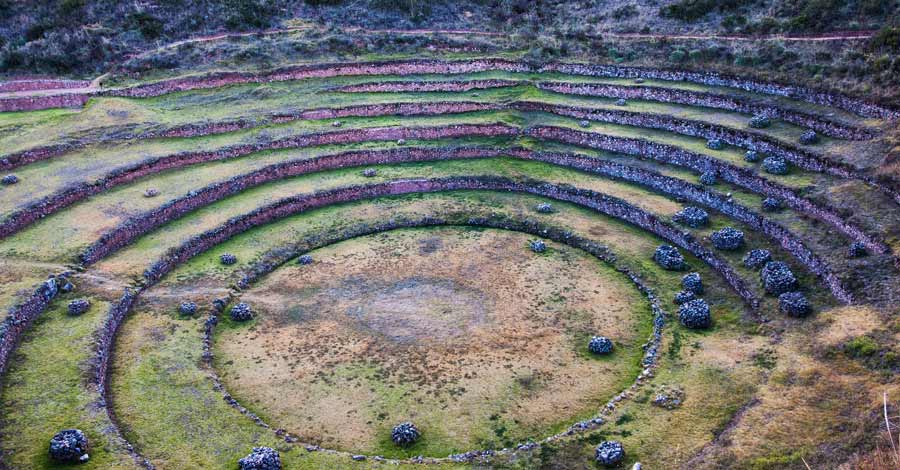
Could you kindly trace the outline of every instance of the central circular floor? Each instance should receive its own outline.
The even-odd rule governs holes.
[[[514,232],[457,228],[405,229],[346,241],[312,252],[313,265],[290,264],[272,273],[241,296],[258,314],[252,323],[236,324],[225,318],[215,337],[216,366],[229,392],[271,424],[324,447],[396,457],[416,455],[442,456],[474,449],[505,447],[558,432],[577,420],[593,416],[606,401],[634,380],[650,319],[645,300],[627,278],[580,250],[549,242],[547,252],[537,255],[528,248],[529,236]],[[390,441],[390,427],[407,419],[417,424],[424,438],[410,449],[398,449]],[[612,337],[618,349],[609,357],[590,356],[586,343],[593,333]]]

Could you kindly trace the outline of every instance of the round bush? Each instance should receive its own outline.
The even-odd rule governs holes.
[[[717,177],[715,171],[706,171],[708,172],[703,172],[700,176],[699,180],[701,184],[709,186],[715,185],[717,181]]]
[[[786,292],[778,296],[779,304],[779,309],[781,312],[793,317],[803,317],[809,314],[812,310],[809,302],[803,294],[795,291],[796,292]]]
[[[618,106],[625,106],[627,105],[627,101],[624,99],[619,99],[614,103]]]
[[[764,114],[758,114],[751,117],[749,121],[749,127],[754,128],[761,129],[770,127],[772,123],[770,117]]]
[[[786,263],[778,261],[769,261],[763,268],[760,274],[763,285],[767,293],[774,295],[778,295],[795,290],[798,285],[796,278]]]
[[[579,126],[583,128],[587,128],[590,127],[590,122],[586,120],[582,120],[579,122]]]
[[[750,269],[759,269],[771,260],[771,254],[769,250],[761,249],[753,249],[747,253],[743,259],[743,264]]]
[[[674,304],[680,305],[693,300],[696,299],[696,293],[689,291],[685,290],[677,293],[674,298]]]
[[[394,443],[399,446],[409,446],[416,442],[420,437],[420,433],[415,425],[410,422],[403,422],[393,427],[391,434],[391,438]]]
[[[593,336],[589,342],[588,349],[591,353],[596,354],[608,354],[612,352],[614,348],[614,344],[609,338],[602,336]]]
[[[220,262],[224,265],[232,265],[236,263],[237,259],[235,255],[229,253],[225,253],[220,256]]]
[[[624,460],[625,454],[623,445],[617,441],[603,441],[596,447],[595,456],[596,461],[602,465],[607,466],[613,466],[617,465]]]
[[[702,299],[695,299],[682,304],[679,308],[679,320],[685,327],[693,329],[701,329],[708,328],[711,324],[711,316],[708,304]]]
[[[549,203],[540,203],[536,205],[535,206],[534,208],[537,212],[542,213],[550,213],[554,212],[554,210],[553,206]]]
[[[656,250],[653,257],[654,261],[655,261],[666,270],[682,270],[686,269],[685,259],[678,250],[678,249],[669,245],[660,245]]]
[[[724,148],[724,141],[721,139],[711,139],[707,141],[706,147],[713,150],[720,150]]]
[[[254,447],[249,455],[239,460],[239,466],[240,470],[281,470],[282,466],[279,454],[276,450],[269,447]]]
[[[15,184],[19,182],[19,178],[14,174],[9,174],[4,176],[0,179],[0,183],[4,185],[11,185]]]
[[[802,133],[799,139],[800,144],[809,145],[816,144],[819,140],[819,136],[814,130],[809,130]]]
[[[533,240],[529,242],[529,244],[531,250],[536,253],[542,253],[546,251],[546,243],[542,240]]]
[[[377,169],[373,168],[366,168],[368,169],[364,169],[361,173],[364,177],[373,177],[377,175]]]
[[[705,226],[709,221],[709,215],[704,209],[693,206],[688,206],[674,214],[673,219],[674,222],[694,228]]]
[[[197,310],[197,304],[193,302],[189,301],[185,301],[180,304],[179,310],[181,314],[190,316],[195,314]]]
[[[784,159],[776,157],[767,157],[763,162],[763,167],[765,171],[771,174],[779,175],[783,175],[788,173],[788,164]]]
[[[313,258],[310,254],[306,254],[301,256],[298,258],[298,264],[304,265],[308,265],[313,263]]]
[[[749,150],[745,153],[744,157],[745,161],[753,163],[758,162],[762,157],[760,153],[754,150]]]
[[[76,299],[69,302],[67,309],[67,313],[71,316],[79,316],[83,314],[89,310],[90,306],[90,301],[87,299]]]
[[[744,244],[744,234],[743,232],[732,227],[726,227],[718,231],[712,233],[710,237],[712,244],[718,249],[732,251],[741,248]]]
[[[247,321],[253,318],[253,314],[249,305],[246,303],[241,302],[234,306],[230,311],[230,316],[232,320],[240,322]]]
[[[702,280],[700,274],[696,272],[692,272],[683,276],[682,281],[682,286],[684,290],[692,292],[696,294],[703,294],[703,289]]]
[[[849,256],[854,258],[867,256],[868,252],[867,248],[863,243],[859,242],[853,242],[850,246],[848,252]]]
[[[52,460],[65,463],[81,463],[89,461],[89,443],[85,434],[80,429],[67,429],[61,431],[54,435],[50,441],[49,448],[49,453]]]
[[[775,212],[781,210],[783,207],[782,202],[776,198],[769,197],[764,199],[762,203],[762,207],[763,211],[768,212]]]

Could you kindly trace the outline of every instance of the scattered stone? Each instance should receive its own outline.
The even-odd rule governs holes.
[[[535,204],[534,208],[537,212],[542,213],[550,213],[554,212],[554,210],[553,206],[549,203],[540,203],[536,205]]]
[[[0,179],[0,183],[4,185],[11,185],[15,184],[19,182],[19,178],[14,174],[9,174],[4,176]]]
[[[62,286],[58,289],[62,292],[66,293],[74,291],[76,287],[73,283],[64,278],[60,278],[60,282],[62,283]]]
[[[591,127],[590,126],[590,122],[586,120],[581,120],[579,123],[580,127],[585,128]]]
[[[763,211],[768,212],[775,212],[781,210],[783,207],[782,201],[776,198],[769,197],[764,199],[762,203],[762,207]]]
[[[403,138],[396,140],[396,144],[401,146],[406,144],[406,143],[405,139],[401,139]]]
[[[220,256],[220,260],[223,265],[232,265],[236,263],[237,259],[235,255],[229,253],[225,253]]]
[[[706,147],[713,150],[719,150],[723,149],[725,144],[723,140],[721,139],[715,138],[707,141]]]
[[[781,312],[793,317],[803,317],[808,315],[812,310],[809,302],[802,293],[794,291],[781,294],[778,298],[779,302],[779,309]]]
[[[251,320],[253,318],[253,314],[250,307],[247,303],[241,302],[234,306],[230,311],[230,316],[232,320],[240,322]]]
[[[701,184],[709,186],[717,184],[717,174],[713,171],[706,171],[701,174],[699,180]]]
[[[762,157],[760,153],[754,150],[749,150],[745,153],[744,157],[745,161],[753,163],[758,162]]]
[[[796,278],[786,263],[778,261],[769,261],[763,268],[760,273],[762,282],[766,292],[772,295],[778,295],[795,290],[798,285]]]
[[[696,299],[685,303],[679,307],[679,320],[685,327],[693,329],[701,329],[708,328],[711,324],[711,316],[708,304],[702,299]]]
[[[228,303],[228,298],[217,298],[213,300],[212,305],[213,303],[213,308],[218,312],[223,312]]]
[[[783,159],[778,157],[767,157],[763,162],[763,167],[765,171],[771,174],[779,175],[783,175],[788,173],[788,166],[787,161]]]
[[[642,470],[642,464],[639,462],[637,462],[633,465],[632,470]]]
[[[685,395],[683,391],[676,388],[664,387],[661,391],[656,394],[652,402],[653,405],[669,410],[672,410],[681,406],[683,403]]]
[[[802,133],[799,139],[799,143],[806,145],[810,145],[818,143],[819,139],[818,135],[814,130],[809,130]]]
[[[614,103],[618,106],[627,106],[627,101],[624,99],[619,99]]]
[[[703,294],[703,287],[702,280],[700,274],[696,272],[692,272],[683,276],[682,281],[682,286],[684,290],[692,292],[696,294]]]
[[[143,192],[144,197],[148,198],[152,198],[158,196],[160,193],[160,191],[154,188],[148,188]]]
[[[743,264],[750,269],[759,269],[771,260],[771,254],[769,250],[761,249],[753,249],[747,253],[743,259]]]
[[[352,455],[351,458],[352,460],[357,461],[364,461],[366,460],[366,456],[364,455]]]
[[[313,263],[313,258],[310,254],[306,254],[301,256],[298,258],[298,264],[303,265],[308,265]]]
[[[693,292],[684,290],[677,293],[674,298],[674,304],[680,305],[690,301],[696,299],[696,294]]]
[[[752,128],[761,129],[770,127],[772,123],[770,117],[764,114],[758,114],[751,117],[749,121],[749,126]]]
[[[546,243],[542,240],[533,240],[529,242],[530,248],[533,252],[538,253],[542,253],[546,251]]]
[[[83,314],[89,310],[90,306],[90,301],[87,299],[76,299],[69,302],[67,312],[69,316],[79,316]]]
[[[89,461],[89,443],[85,434],[80,429],[67,429],[59,432],[50,440],[49,451],[51,459],[58,462],[71,463],[81,463]]]
[[[185,301],[180,304],[179,310],[181,314],[191,316],[195,314],[197,310],[197,304],[193,302],[189,301]]]
[[[704,209],[693,206],[688,206],[674,214],[673,219],[674,222],[694,228],[696,228],[707,225],[709,221],[709,215]]]
[[[397,425],[392,429],[391,438],[394,443],[399,446],[409,446],[416,442],[420,437],[420,433],[414,424],[410,422],[404,422]]]
[[[331,125],[336,128],[337,128],[342,126],[342,122],[340,121],[333,121]]]
[[[624,449],[621,443],[617,441],[603,441],[596,447],[595,456],[596,461],[601,464],[609,467],[617,465],[625,458],[625,454]]]
[[[640,84],[645,82],[646,81],[642,78],[636,78],[635,80],[634,78],[634,83]]]
[[[373,177],[377,175],[377,169],[373,168],[367,168],[362,171],[362,176],[367,177]]]
[[[279,454],[275,449],[268,447],[254,447],[249,455],[239,460],[239,466],[240,470],[281,470],[282,466]]]
[[[602,336],[593,336],[589,342],[588,349],[591,353],[596,354],[608,354],[612,352],[614,348],[614,344],[609,338]]]
[[[731,251],[741,248],[744,244],[744,232],[729,226],[717,231],[713,232],[710,237],[712,243],[717,249]]]
[[[653,257],[654,261],[655,261],[666,270],[673,270],[677,271],[686,269],[685,259],[678,250],[678,249],[669,245],[660,245],[656,250]]]
[[[868,252],[867,248],[863,243],[859,242],[853,242],[850,246],[848,252],[849,256],[854,258],[863,257],[867,256]]]

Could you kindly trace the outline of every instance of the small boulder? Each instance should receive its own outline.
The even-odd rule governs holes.
[[[779,295],[786,292],[794,291],[798,285],[796,278],[786,263],[778,261],[769,261],[763,268],[760,274],[763,286],[768,294],[775,295]]]
[[[686,263],[684,258],[678,250],[678,249],[669,245],[660,245],[656,250],[653,257],[654,261],[655,261],[666,270],[673,270],[677,271],[686,269]]]
[[[586,120],[582,120],[579,122],[579,126],[583,128],[587,128],[590,127],[590,122]]]
[[[554,210],[553,206],[549,203],[540,203],[534,206],[535,211],[539,212],[540,213],[550,213],[554,212]]]
[[[766,212],[776,212],[782,209],[783,205],[782,201],[776,198],[768,197],[763,200],[762,205],[762,210]]]
[[[14,174],[9,174],[4,176],[0,179],[0,183],[4,185],[11,185],[15,184],[19,182],[19,178]]]
[[[89,443],[85,434],[80,429],[67,429],[59,432],[50,440],[49,451],[51,459],[57,462],[68,463],[81,463],[89,461]]]
[[[778,157],[768,157],[763,160],[763,167],[765,171],[771,174],[780,175],[784,175],[788,173],[788,166],[787,161],[783,159]]]
[[[619,99],[614,103],[618,106],[627,106],[627,101],[624,99]]]
[[[720,150],[724,148],[725,144],[723,140],[721,139],[715,138],[707,141],[706,146],[708,148],[714,150]]]
[[[190,301],[186,301],[181,303],[179,308],[179,312],[183,315],[191,316],[195,314],[197,310],[197,304]]]
[[[87,299],[75,299],[70,301],[67,308],[67,312],[69,316],[79,316],[87,312],[90,308],[90,301]]]
[[[373,177],[377,175],[377,169],[373,168],[366,168],[361,172],[362,176],[367,177]]]
[[[752,163],[758,162],[762,157],[760,153],[758,151],[752,150],[747,150],[744,156],[745,161]]]
[[[749,126],[752,128],[761,129],[770,127],[772,123],[770,117],[764,114],[758,114],[751,117],[749,121]]]
[[[708,304],[702,299],[695,299],[682,304],[679,308],[679,320],[685,327],[693,329],[703,329],[708,328],[711,324],[711,316]]]
[[[684,290],[692,292],[696,294],[703,294],[703,287],[702,280],[700,274],[696,272],[692,272],[683,276],[682,281],[682,286]]]
[[[282,466],[279,454],[276,450],[269,447],[254,447],[251,453],[238,461],[240,470],[281,470]]]
[[[674,304],[680,305],[695,299],[697,298],[695,292],[684,290],[677,293],[674,298]]]
[[[149,188],[144,191],[143,196],[147,198],[152,198],[158,196],[161,192],[157,189],[153,188]]]
[[[403,138],[399,139],[396,142],[397,145],[402,146],[406,144],[406,143],[405,139],[401,139]]]
[[[712,243],[717,249],[731,251],[741,248],[744,244],[744,233],[741,231],[729,226],[717,231],[713,232],[710,237]]]
[[[799,139],[799,142],[804,145],[812,145],[818,143],[819,137],[817,133],[813,130],[809,130],[802,133]]]
[[[254,317],[251,308],[247,303],[241,302],[234,306],[230,311],[230,315],[231,319],[235,321],[242,322],[250,320]]]
[[[717,174],[713,171],[706,171],[701,174],[699,180],[701,184],[709,186],[717,184]]]
[[[781,294],[778,298],[779,304],[779,309],[781,312],[793,317],[806,317],[812,310],[811,305],[807,299],[802,293],[794,291]]]
[[[850,246],[848,251],[848,255],[853,258],[864,257],[868,255],[868,251],[864,243],[858,242],[853,242]]]
[[[237,259],[235,255],[228,253],[223,253],[220,257],[220,262],[224,265],[232,265],[236,263]]]
[[[694,228],[696,228],[707,225],[709,221],[709,215],[704,209],[693,206],[688,206],[674,214],[672,218],[674,222]]]
[[[542,253],[546,251],[546,243],[542,240],[533,240],[529,242],[529,244],[531,250],[536,253]]]
[[[399,446],[409,446],[415,443],[420,438],[421,434],[415,425],[411,422],[403,422],[393,427],[391,434],[391,438],[394,443]]]
[[[342,126],[342,122],[340,121],[333,121],[331,125],[336,128],[337,128]]]
[[[312,256],[308,254],[304,254],[298,258],[298,264],[303,265],[308,265],[313,263],[313,258]]]
[[[753,249],[747,253],[743,259],[743,264],[750,269],[759,269],[771,260],[771,254],[769,250],[761,249]]]
[[[609,467],[616,466],[624,460],[625,454],[623,445],[617,441],[603,441],[595,449],[595,460],[602,465]]]
[[[603,336],[593,336],[589,342],[588,349],[591,353],[600,355],[607,354],[611,353],[614,349],[614,345],[612,341],[608,338]]]

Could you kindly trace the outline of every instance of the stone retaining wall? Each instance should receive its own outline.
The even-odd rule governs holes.
[[[26,91],[47,90],[83,88],[90,86],[90,81],[82,80],[50,79],[23,79],[19,80],[15,80],[0,82],[0,93],[10,93]]]
[[[753,192],[780,199],[794,209],[816,219],[826,222],[833,226],[853,240],[865,244],[867,248],[876,253],[883,254],[891,253],[889,247],[881,241],[865,233],[857,227],[846,221],[832,209],[815,203],[798,195],[791,189],[770,181],[755,174],[749,170],[737,167],[708,156],[684,150],[674,146],[638,139],[618,137],[551,126],[539,126],[526,130],[527,135],[581,146],[648,158],[664,163],[688,168],[697,172],[713,172],[723,179]]]
[[[483,89],[513,87],[526,83],[519,81],[496,79],[486,80],[434,81],[390,81],[372,82],[336,87],[333,91],[348,93],[381,92],[463,92]]]
[[[0,323],[0,379],[6,371],[10,359],[23,334],[38,316],[44,312],[58,292],[55,278],[72,274],[67,272],[51,276],[52,280],[45,281],[34,290],[24,301],[8,310],[7,315]]]

